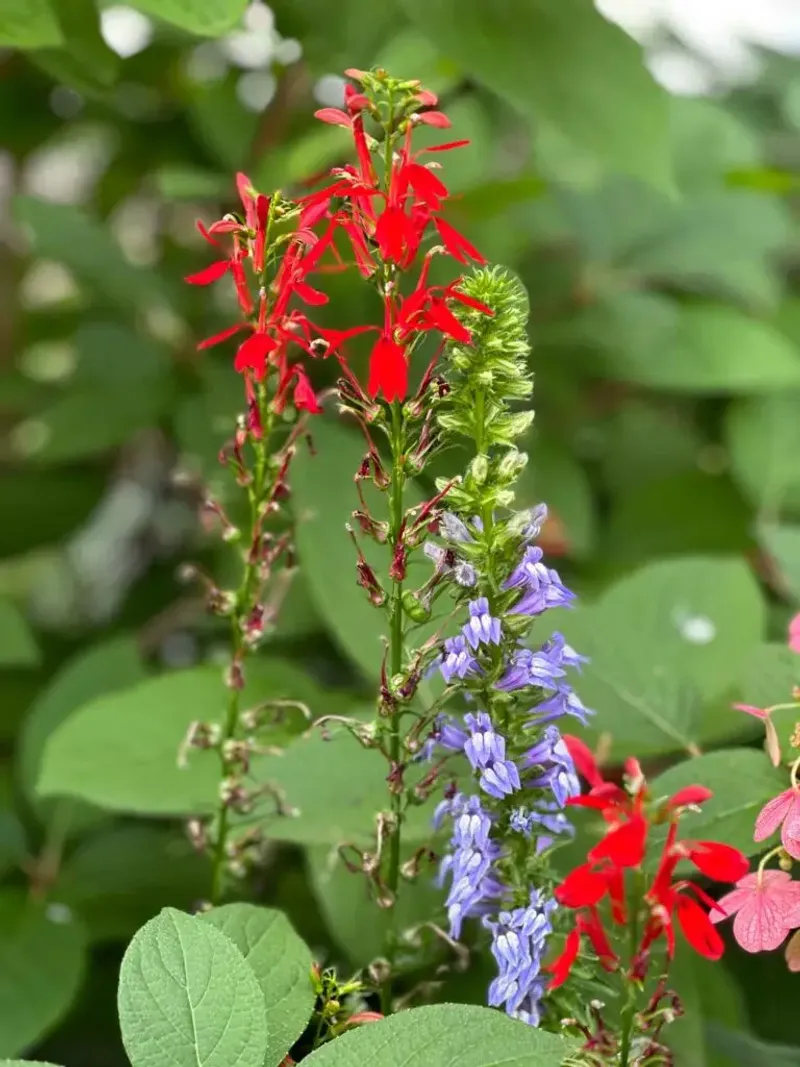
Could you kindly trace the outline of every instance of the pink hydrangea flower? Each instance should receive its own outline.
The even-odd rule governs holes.
[[[788,633],[788,645],[791,650],[800,654],[800,612],[789,622]]]
[[[747,874],[736,883],[736,888],[721,898],[709,916],[713,923],[718,923],[735,914],[733,926],[734,937],[740,946],[750,953],[773,950],[779,947],[791,930],[800,925],[800,882],[793,881],[788,873],[774,868]]]
[[[765,805],[757,817],[753,839],[757,842],[765,840],[781,826],[781,840],[784,848],[794,859],[800,859],[800,791],[790,787]]]

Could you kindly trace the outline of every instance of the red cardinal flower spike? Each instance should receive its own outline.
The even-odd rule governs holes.
[[[612,927],[627,927],[633,921],[640,932],[632,957],[622,971],[624,980],[642,983],[657,942],[662,941],[667,958],[673,957],[676,924],[693,950],[710,959],[719,959],[724,945],[715,927],[719,908],[702,887],[687,879],[675,879],[679,863],[689,861],[703,876],[717,881],[739,882],[748,870],[748,859],[733,847],[714,841],[679,839],[679,822],[684,814],[712,797],[710,791],[701,786],[687,786],[665,800],[654,801],[638,761],[626,762],[625,788],[604,779],[592,754],[580,740],[566,736],[565,741],[578,771],[590,785],[589,792],[567,802],[574,807],[587,807],[600,813],[609,826],[601,840],[588,851],[587,862],[572,870],[555,889],[555,897],[562,906],[576,911],[575,923],[560,954],[548,965],[552,989],[564,983],[579,957],[581,941],[584,935],[603,965],[611,967],[614,956],[601,919],[604,910]],[[654,847],[661,854],[653,875],[648,873],[647,854]],[[658,832],[665,823],[668,831],[663,838]]]

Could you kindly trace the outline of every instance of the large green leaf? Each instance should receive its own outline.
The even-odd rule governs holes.
[[[145,13],[171,23],[194,34],[212,37],[218,37],[233,29],[242,16],[247,5],[247,0],[131,0],[131,6]]]
[[[385,614],[371,605],[364,590],[356,584],[356,553],[344,528],[359,505],[353,478],[367,449],[358,432],[348,430],[340,422],[321,418],[312,426],[316,455],[298,454],[293,465],[293,485],[298,526],[297,539],[303,568],[320,614],[327,624],[332,638],[351,659],[371,678],[377,678],[384,650],[381,635],[387,626]],[[365,556],[380,578],[385,581],[390,562],[388,546],[375,544],[364,537],[361,541]],[[385,496],[370,492],[368,486],[365,491],[373,514],[381,520],[387,511]],[[431,567],[421,555],[409,567],[412,586],[416,574],[420,575],[420,584]],[[414,484],[408,486],[407,505],[418,504],[423,498]],[[415,630],[414,643],[419,645],[434,626]]]
[[[670,968],[670,987],[676,991],[685,1012],[664,1031],[664,1036],[681,1067],[732,1067],[730,1060],[713,1047],[708,1030],[709,1022],[736,1027],[741,1026],[746,1016],[746,1007],[742,993],[724,965],[717,961],[706,960],[699,956],[683,941],[679,941],[675,958]]]
[[[515,507],[522,509],[544,500],[562,528],[569,556],[584,557],[590,552],[595,534],[595,517],[590,482],[583,467],[573,456],[545,441],[535,439],[525,447],[529,454],[529,462],[516,488]]]
[[[800,451],[800,392],[778,392],[759,397],[749,397],[733,403],[727,412],[726,433],[733,474],[751,501],[767,514],[788,510],[800,515],[800,464],[796,461]]]
[[[162,1067],[166,1062],[179,1067],[263,1067],[267,1046],[268,1027],[261,990],[254,974],[232,941],[209,923],[172,909],[165,909],[138,932],[127,949],[121,965],[118,994],[118,1009],[123,1042],[133,1067]]]
[[[124,689],[144,679],[145,672],[135,639],[122,637],[108,640],[82,650],[63,667],[39,694],[26,715],[17,750],[17,766],[19,780],[27,798],[36,803],[36,785],[41,763],[43,750],[49,736],[77,709],[100,695]]]
[[[761,163],[762,156],[758,135],[718,102],[702,97],[673,96],[670,101],[670,129],[673,148],[673,159],[679,186],[693,192],[704,192],[722,188],[729,171],[751,168]]]
[[[712,1048],[725,1056],[725,1067],[800,1067],[800,1048],[762,1040],[733,1026],[728,1027],[712,1022],[708,1027],[708,1039]]]
[[[281,912],[245,903],[236,903],[213,909],[202,917],[231,939],[252,969],[261,988],[266,1006],[267,1028],[267,1052],[263,1067],[278,1067],[293,1044],[305,1029],[313,1011],[315,1000],[310,974],[312,963],[311,952],[295,932],[288,920]]]
[[[116,81],[120,67],[120,59],[107,45],[100,34],[98,9],[93,0],[52,0],[63,39],[63,45],[59,48],[46,48],[32,53],[31,57],[34,62],[58,82],[70,85],[79,91],[90,94],[104,91]]]
[[[0,46],[6,48],[32,49],[52,47],[58,47],[62,42],[62,36],[57,17],[48,0],[0,0]]]
[[[156,826],[131,824],[113,826],[92,835],[78,845],[65,861],[53,891],[54,898],[68,906],[80,915],[93,941],[126,941],[154,914],[166,906],[189,909],[196,901],[199,888],[209,883],[208,857],[198,855],[185,836],[173,830]]]
[[[17,607],[9,600],[0,600],[0,667],[31,667],[39,662],[39,650],[26,620]]]
[[[54,1067],[56,1066],[42,1061],[18,1060],[12,1060],[4,1059],[0,1061],[0,1067]]]
[[[584,605],[547,622],[564,632],[571,644],[591,659],[574,685],[585,704],[598,710],[590,728],[611,738],[614,755],[622,757],[635,752],[638,756],[681,750],[697,752],[703,740],[703,702],[718,698],[736,686],[738,666],[762,639],[765,622],[765,608],[757,582],[743,561],[713,557],[691,557],[650,563],[611,586],[593,605]]]
[[[579,148],[590,152],[611,168],[631,173],[665,187],[670,185],[667,96],[644,69],[640,47],[621,30],[604,19],[589,0],[565,0],[557,5],[544,0],[505,0],[490,7],[478,0],[402,0],[403,8],[426,35],[447,55],[536,123],[541,120],[554,127]]]
[[[305,1061],[314,1067],[402,1067],[427,1067],[450,1064],[460,1067],[558,1067],[576,1047],[576,1043],[551,1033],[535,1028],[490,1009],[471,1005],[444,1004],[403,1011],[384,1020],[361,1027],[320,1048]]]
[[[226,694],[220,669],[203,667],[167,674],[116,693],[107,694],[82,706],[51,733],[45,748],[37,790],[39,794],[77,797],[111,810],[157,815],[176,815],[207,810],[216,803],[219,774],[218,759],[210,752],[192,752],[185,767],[178,767],[178,751],[192,721],[219,722],[224,713]],[[269,700],[288,698],[307,701],[318,711],[342,705],[330,702],[301,671],[279,660],[254,660],[247,669],[248,683],[242,698],[242,708]],[[274,735],[276,743],[286,740],[286,732]]]
[[[0,894],[0,1055],[13,1056],[32,1046],[54,1027],[70,1008],[80,988],[84,966],[84,934],[79,924],[68,910],[35,902],[14,891],[5,891]]]
[[[667,797],[686,785],[702,784],[712,791],[713,797],[703,804],[700,811],[687,813],[682,823],[685,835],[697,839],[722,841],[752,856],[763,851],[766,846],[753,842],[753,830],[756,817],[763,806],[786,787],[786,774],[771,765],[763,753],[749,748],[734,748],[712,752],[679,763],[654,779],[650,785],[654,797]]]

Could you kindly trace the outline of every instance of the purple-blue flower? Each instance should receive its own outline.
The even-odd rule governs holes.
[[[499,974],[489,985],[488,1004],[496,1007],[504,1005],[508,1015],[522,1019],[531,1025],[538,1025],[540,1016],[539,1005],[545,984],[540,975],[542,958],[548,937],[552,932],[550,917],[557,906],[555,901],[544,898],[536,889],[532,889],[527,907],[500,912],[495,921],[485,917],[484,926],[492,932],[492,953],[498,965]]]
[[[464,636],[457,635],[446,640],[444,644],[444,652],[442,660],[439,665],[442,676],[448,684],[454,676],[463,679],[469,674],[480,673],[480,668],[477,660],[470,650]]]
[[[594,710],[586,707],[569,685],[563,684],[558,687],[557,691],[530,711],[534,717],[525,725],[534,726],[539,726],[567,715],[577,718],[583,725],[587,725],[589,717],[594,714]]]
[[[541,651],[561,667],[576,667],[579,671],[582,665],[589,662],[589,658],[578,654],[571,646],[567,644],[562,634],[558,632],[554,632],[551,637],[542,647]]]
[[[446,904],[451,936],[458,940],[464,919],[484,912],[488,902],[501,896],[504,888],[494,874],[493,866],[501,854],[500,847],[490,839],[491,819],[482,807],[479,796],[465,797],[458,795],[446,802],[447,810],[441,804],[436,814],[450,813],[454,819],[450,853],[443,858],[439,874],[440,885],[449,875],[451,882]]]
[[[515,762],[506,759],[506,741],[495,729],[487,712],[479,712],[478,715],[467,714],[464,721],[471,734],[464,746],[464,751],[473,768],[481,772],[479,784],[484,791],[498,800],[521,788],[519,772]]]
[[[523,769],[540,768],[539,775],[526,779],[526,786],[549,787],[557,803],[562,809],[570,797],[580,795],[580,785],[571,756],[557,728],[548,724],[539,740],[524,755],[522,759]]]
[[[534,652],[526,648],[519,648],[513,654],[505,672],[494,687],[499,690],[509,692],[531,686],[556,688],[557,684],[556,679],[564,676],[565,671],[543,651]]]
[[[523,589],[523,596],[512,608],[514,614],[536,615],[551,607],[566,606],[574,599],[574,594],[562,583],[557,571],[546,567],[542,562],[543,552],[538,546],[529,546],[525,550],[521,561],[503,584],[504,589]]]
[[[481,597],[469,603],[469,618],[462,629],[462,633],[472,649],[476,651],[481,643],[494,644],[496,645],[500,643],[502,635],[500,620],[491,615],[487,597]]]
[[[557,837],[563,836],[574,837],[575,829],[566,816],[559,808],[557,803],[540,800],[532,810],[522,807],[515,809],[511,814],[509,821],[510,828],[515,831],[535,840],[535,852],[538,854],[550,848]]]

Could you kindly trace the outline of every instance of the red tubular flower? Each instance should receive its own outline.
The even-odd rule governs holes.
[[[374,398],[381,393],[388,402],[406,398],[408,387],[408,364],[404,348],[392,338],[384,334],[376,342],[370,357],[368,387],[369,395]]]
[[[702,908],[697,901],[687,895],[678,895],[676,902],[676,911],[679,923],[687,941],[698,954],[708,959],[715,960],[721,958],[724,950],[724,943],[719,933],[710,920],[708,912]]]
[[[580,947],[581,935],[577,926],[570,931],[567,937],[563,951],[556,959],[542,968],[552,975],[548,987],[551,991],[564,984],[569,976],[573,965],[577,957]]]
[[[594,864],[606,859],[616,869],[639,866],[644,858],[648,827],[647,821],[642,816],[636,816],[609,830],[600,842],[589,851],[588,858]]]
[[[607,879],[600,873],[593,870],[590,864],[584,864],[571,871],[556,888],[554,894],[557,901],[564,906],[570,908],[578,908],[597,905],[606,894],[609,888]]]

